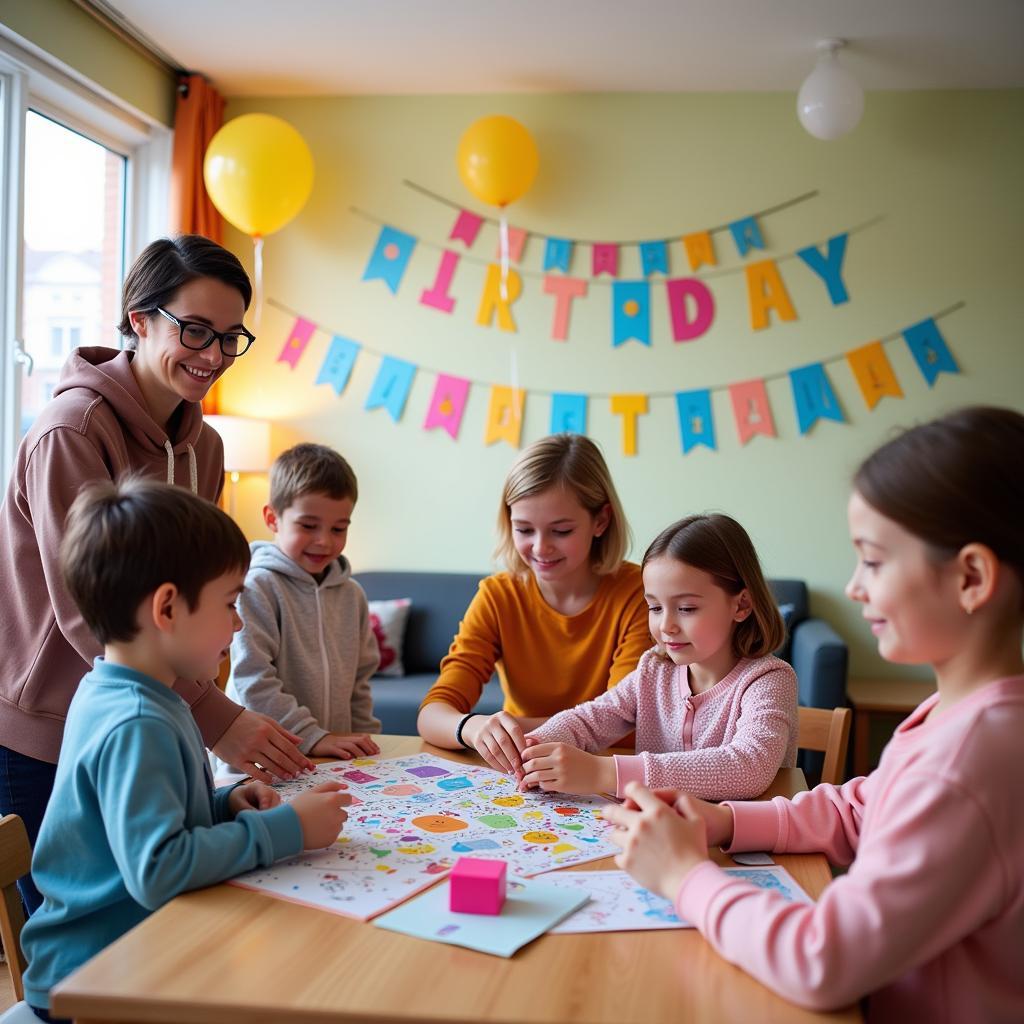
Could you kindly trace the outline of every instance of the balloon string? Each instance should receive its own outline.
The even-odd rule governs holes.
[[[518,396],[519,394],[517,353],[515,348],[510,348],[510,376],[512,391],[512,417],[517,420],[519,416]]]
[[[508,291],[507,284],[509,265],[509,235],[507,218],[502,206],[499,226],[501,274],[500,283],[500,295],[503,302],[508,302]]]
[[[262,315],[263,299],[263,247],[264,239],[258,235],[253,237],[254,245],[254,263],[255,293],[254,326],[255,333],[259,332]]]

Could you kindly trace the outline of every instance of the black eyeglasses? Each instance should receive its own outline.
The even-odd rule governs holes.
[[[207,325],[195,321],[181,320],[162,308],[156,307],[154,311],[160,314],[178,327],[180,341],[183,346],[191,350],[206,350],[215,340],[219,342],[224,357],[237,357],[243,355],[251,346],[256,339],[254,335],[244,328],[225,332],[218,332]]]

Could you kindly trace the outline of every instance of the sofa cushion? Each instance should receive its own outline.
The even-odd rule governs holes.
[[[367,603],[371,627],[377,640],[380,657],[380,663],[376,674],[384,676],[402,676],[406,674],[402,657],[406,625],[411,603],[408,598],[397,598],[389,600],[372,600]]]

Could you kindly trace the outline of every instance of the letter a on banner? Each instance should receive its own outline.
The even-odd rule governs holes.
[[[716,442],[710,390],[704,389],[688,392],[680,392],[675,395],[683,450],[685,455],[697,445],[704,445],[715,451]]]
[[[526,391],[519,389],[513,390],[510,386],[492,386],[485,433],[484,444],[490,445],[498,441],[504,441],[513,447],[519,448]]]
[[[623,454],[627,456],[635,456],[637,452],[637,416],[648,414],[648,402],[646,394],[612,394],[610,398],[610,407],[612,414],[623,416],[622,431]]]
[[[876,341],[845,353],[846,357],[866,403],[869,409],[873,409],[884,396],[903,397],[903,393],[881,342]]]
[[[299,316],[295,322],[276,361],[286,362],[294,369],[305,350],[315,330],[315,323]]]
[[[751,323],[753,330],[759,330],[769,326],[768,310],[773,309],[783,321],[791,321],[796,319],[796,313],[774,260],[765,260],[747,265],[745,269],[748,291]]]
[[[370,410],[381,407],[385,408],[395,423],[401,418],[417,367],[414,364],[388,356],[383,357],[363,408]]]
[[[508,269],[506,285],[507,289],[507,301],[501,298],[501,267],[496,264],[489,264],[476,320],[480,326],[491,326],[496,312],[500,329],[507,332],[516,332],[516,325],[511,310],[511,304],[520,296],[522,289],[521,275],[514,269]]]
[[[329,350],[320,368],[314,385],[331,384],[337,395],[341,395],[347,384],[357,356],[361,346],[352,340],[336,335],[332,340]]]
[[[586,434],[587,404],[587,398],[586,394],[562,393],[554,393],[552,399],[550,433],[554,434],[566,432],[580,434]]]
[[[827,377],[824,367],[820,362],[803,367],[793,369],[789,371],[800,434],[806,434],[819,418],[845,422],[845,418],[836,395]]]
[[[732,384],[729,389],[740,444],[745,445],[754,435],[777,436],[764,381],[761,378]]]
[[[942,371],[957,375],[960,371],[957,362],[945,342],[933,318],[929,318],[906,329],[903,333],[906,342],[920,370],[930,388]]]
[[[452,439],[456,439],[459,431],[470,384],[469,380],[438,373],[436,384],[422,429],[428,430],[440,427],[447,431]]]
[[[363,281],[382,279],[392,292],[396,294],[417,240],[413,236],[386,225],[381,228],[377,242],[363,274]]]

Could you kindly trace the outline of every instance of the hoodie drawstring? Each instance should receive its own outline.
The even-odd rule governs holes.
[[[189,443],[187,449],[189,460],[189,478],[191,493],[198,494],[198,485],[197,462],[193,446]],[[164,447],[167,454],[167,483],[171,485],[175,484],[175,472],[173,447],[169,439],[164,442]]]

